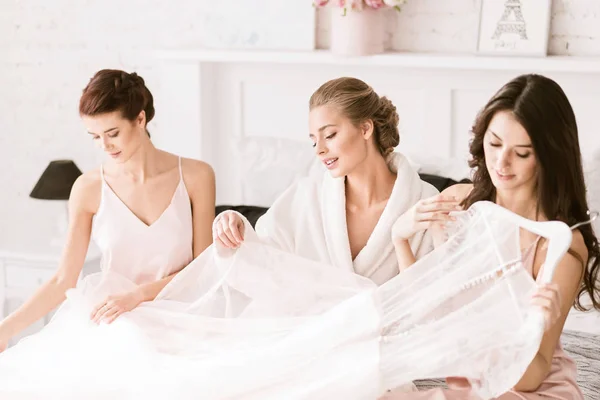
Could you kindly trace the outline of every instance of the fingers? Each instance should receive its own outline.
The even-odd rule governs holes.
[[[438,195],[433,197],[426,199],[421,202],[417,208],[417,211],[422,213],[431,212],[439,212],[437,211],[446,212],[458,211],[462,210],[460,203],[456,197]]]
[[[463,377],[448,377],[447,376],[446,381],[447,384],[450,389],[464,389],[471,388],[471,385],[468,379]]]
[[[93,309],[91,313],[90,318],[94,321],[96,320],[98,316],[106,311],[107,304],[110,299],[111,298],[108,298],[103,301],[97,304]]]
[[[229,233],[227,232],[228,228],[223,227],[223,222],[221,222],[217,224],[216,231],[216,236],[222,245],[228,248],[235,248],[236,246],[232,240],[233,236]]]
[[[423,230],[428,229],[437,224],[443,231],[445,228],[444,223],[456,220],[450,213],[454,211],[462,210],[456,197],[437,195],[432,197],[422,200],[415,204],[410,210],[406,212],[397,220],[392,229],[392,237],[402,239],[408,239],[413,236],[416,232]]]
[[[431,212],[443,212],[448,213],[463,210],[457,202],[433,202],[435,203],[422,204],[417,207],[417,211],[422,213]]]
[[[118,316],[117,313],[120,314],[124,310],[112,300],[108,300],[107,302],[97,308],[97,310],[92,316],[92,321],[97,324],[102,321],[107,322],[107,318],[112,318],[111,322]]]
[[[545,327],[546,330],[550,329],[560,317],[561,313],[561,297],[557,284],[547,284],[539,287],[537,291],[533,295],[531,301],[532,305],[539,307],[542,311],[544,315]]]
[[[110,305],[107,303],[100,307],[99,309],[95,314],[92,319],[93,322],[95,323],[99,323],[107,312],[111,309],[111,305]]]
[[[454,203],[458,204],[460,203],[460,199],[458,197],[439,194],[434,196],[427,198],[422,201],[423,204],[444,203]]]
[[[449,213],[462,210],[456,197],[438,195],[424,200],[417,204],[415,211],[415,220],[418,221],[441,222],[452,221],[456,219]]]
[[[104,315],[103,320],[106,324],[110,324],[111,323],[118,317],[122,314],[123,314],[123,310],[115,307],[111,309]]]
[[[425,213],[416,213],[415,220],[419,222],[438,222],[452,221],[456,219],[446,212],[427,212]]]
[[[561,309],[561,298],[559,289],[557,284],[551,283],[553,284],[548,284],[540,286],[533,295],[533,299],[540,299],[544,300],[550,304],[551,304],[553,308]]]
[[[242,243],[243,239],[242,231],[241,233],[240,230],[240,226],[239,222],[235,219],[231,218],[229,223],[229,227],[234,239],[238,244],[238,245]]]
[[[213,230],[213,235],[216,241],[220,242],[224,247],[231,248],[237,248],[244,241],[243,232],[243,221],[241,221],[240,217],[234,213],[224,213],[215,223]]]

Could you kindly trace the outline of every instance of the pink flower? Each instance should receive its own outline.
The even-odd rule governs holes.
[[[354,11],[358,11],[362,10],[363,6],[364,5],[363,0],[350,0],[351,6]]]
[[[359,11],[363,9],[363,4],[364,6],[363,0],[350,0],[346,3],[350,3],[350,5],[351,9],[355,11]]]
[[[385,7],[386,5],[384,2],[384,0],[364,0],[365,4],[369,7],[374,8],[372,9],[377,9]]]
[[[350,8],[350,9],[355,11],[359,11],[363,9],[363,0],[334,0],[334,5],[341,8]]]
[[[313,0],[313,5],[316,7],[322,7],[326,5],[330,1],[328,0]]]

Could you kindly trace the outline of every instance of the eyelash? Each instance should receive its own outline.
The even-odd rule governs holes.
[[[528,158],[530,155],[530,153],[524,154],[522,154],[516,153],[517,156],[524,159]],[[490,146],[495,147],[500,147],[501,145],[499,144],[490,142]]]
[[[119,134],[119,132],[115,132],[117,133],[110,135],[109,133],[108,137],[111,138],[116,138]],[[95,135],[94,137],[93,135],[93,140],[96,140],[100,138],[100,136]]]
[[[334,133],[333,133],[325,137],[325,139],[331,139],[336,136],[337,132],[336,132]],[[316,143],[313,143],[312,146],[313,148],[316,147]]]

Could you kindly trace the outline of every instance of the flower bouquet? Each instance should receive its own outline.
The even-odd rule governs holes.
[[[400,7],[408,0],[313,0],[313,5],[317,8],[324,7],[328,5],[342,9],[342,15],[346,15],[348,9],[354,11],[361,11],[366,8],[375,10],[388,7],[394,8],[398,11],[400,11]]]

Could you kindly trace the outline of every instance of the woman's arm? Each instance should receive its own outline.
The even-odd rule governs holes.
[[[13,313],[0,323],[0,352],[3,345],[10,339],[47,314],[64,301],[66,290],[75,287],[84,263],[90,241],[92,218],[99,204],[100,184],[98,172],[92,172],[80,176],[74,184],[69,201],[69,226],[65,245],[57,271],[51,279],[45,283],[34,293],[32,297]]]
[[[465,190],[457,187],[465,185],[454,185],[455,187],[448,188],[442,193],[419,201],[401,216],[397,219],[392,228],[392,239],[398,262],[399,271],[401,272],[416,262],[416,258],[409,241],[413,235],[420,231],[429,231],[433,237],[433,242],[436,247],[443,242],[439,237],[439,231],[442,225],[451,219],[449,213],[460,209],[459,204],[462,199],[459,195]]]
[[[412,250],[408,239],[394,238],[393,242],[398,262],[399,271],[401,272],[408,268],[416,262],[416,258]]]
[[[562,333],[563,326],[577,294],[584,268],[581,262],[568,252],[559,264],[556,269],[552,282],[551,290],[545,290],[550,293],[544,297],[538,296],[535,302],[545,309],[546,314],[550,314],[553,306],[561,309],[558,319],[544,335],[538,352],[521,379],[515,386],[515,390],[527,392],[535,391],[549,374],[555,349]],[[571,249],[581,256],[587,263],[588,254],[581,234],[577,230],[573,235],[573,239]],[[545,255],[540,254],[540,259],[545,259]]]

